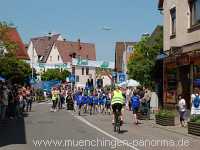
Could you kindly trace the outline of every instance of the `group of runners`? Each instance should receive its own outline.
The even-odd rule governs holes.
[[[82,109],[84,114],[85,113],[89,112],[90,116],[91,115],[95,113],[100,113],[111,114],[111,90],[108,90],[100,89],[98,90],[91,91],[85,90],[86,91],[80,90],[76,91],[74,94],[74,98],[75,110],[77,110],[80,116],[81,113],[81,111]]]
[[[121,113],[121,120],[123,124],[123,121],[124,111],[126,108],[133,112],[133,118],[135,123],[138,124],[137,114],[141,103],[142,98],[140,92],[141,91],[135,90],[134,89],[128,97],[126,93],[127,89],[124,90],[117,85],[116,84],[114,89],[109,89],[105,88],[101,89],[95,89],[91,90],[85,89],[76,89],[72,92],[72,88],[66,87],[68,88],[53,88],[52,93],[52,100],[53,102],[52,111],[56,111],[58,109],[56,108],[61,109],[66,107],[62,107],[63,105],[67,107],[68,110],[72,110],[76,112],[80,115],[84,113],[87,114],[92,115],[100,113],[103,114],[113,115],[112,123],[114,123],[114,116],[117,108]]]

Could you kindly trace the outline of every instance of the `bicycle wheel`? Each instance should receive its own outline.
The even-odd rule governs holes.
[[[117,132],[120,133],[120,115],[118,111],[117,116]]]
[[[117,114],[115,114],[114,127],[114,132],[118,131],[117,130]]]
[[[120,126],[119,124],[117,132],[120,133]]]

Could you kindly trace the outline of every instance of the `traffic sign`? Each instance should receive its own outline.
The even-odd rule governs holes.
[[[69,81],[74,83],[76,78],[75,79],[75,74],[74,76],[73,74],[69,76]]]
[[[124,73],[119,73],[118,76],[118,82],[121,83],[125,81],[126,81],[126,74]]]

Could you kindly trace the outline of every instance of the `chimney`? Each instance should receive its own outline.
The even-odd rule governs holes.
[[[81,50],[81,48],[80,37],[78,40],[78,49]]]
[[[50,31],[48,34],[48,40],[50,40],[52,35],[52,33]]]

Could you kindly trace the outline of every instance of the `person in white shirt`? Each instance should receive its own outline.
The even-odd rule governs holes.
[[[182,127],[186,126],[185,125],[185,118],[186,106],[186,102],[184,98],[183,99],[181,95],[179,95],[178,98],[179,102],[178,100],[178,105],[180,117],[180,122]]]
[[[158,96],[156,92],[152,92],[151,95],[150,107],[152,112],[154,113],[158,111],[158,103],[159,101]]]

